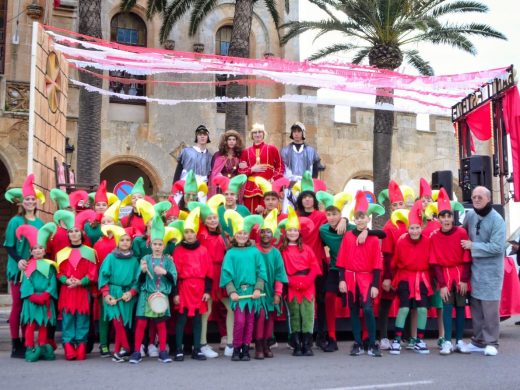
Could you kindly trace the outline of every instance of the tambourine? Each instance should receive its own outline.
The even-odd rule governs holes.
[[[151,294],[148,298],[148,303],[149,307],[153,312],[157,314],[161,314],[166,312],[169,306],[169,304],[167,296],[160,292],[156,292]]]

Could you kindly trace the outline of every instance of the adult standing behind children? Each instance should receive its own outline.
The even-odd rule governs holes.
[[[476,186],[472,193],[473,210],[467,211],[463,224],[469,235],[469,240],[461,240],[461,246],[465,249],[470,250],[472,255],[471,278],[471,311],[473,327],[473,336],[470,342],[461,351],[466,353],[477,352],[483,352],[487,356],[495,356],[498,352],[499,326],[500,322],[499,311],[504,271],[504,257],[506,234],[505,222],[499,213],[492,208],[491,192],[483,186]]]

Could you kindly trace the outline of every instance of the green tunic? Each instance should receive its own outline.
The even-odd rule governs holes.
[[[22,273],[21,290],[21,297],[23,300],[21,315],[21,320],[23,324],[34,322],[39,325],[55,325],[56,319],[55,305],[52,301],[47,305],[39,305],[30,301],[28,297],[33,294],[39,294],[44,292],[48,292],[52,298],[57,299],[57,287],[56,270],[51,260],[46,260],[42,259],[37,261],[35,270],[31,273],[29,279],[25,272]]]
[[[231,224],[228,224],[226,220],[224,218],[224,214],[226,210],[224,206],[220,206],[218,209],[218,215],[223,237],[226,238],[226,234],[230,236],[228,237],[233,237],[233,232]],[[251,215],[249,211],[245,206],[241,205],[237,205],[235,210],[243,217],[245,217],[249,215]]]
[[[329,248],[330,257],[330,261],[329,270],[338,270],[336,263],[338,254],[344,235],[340,235],[334,230],[330,228],[330,224],[327,223],[321,226],[319,231],[321,239],[324,245]],[[354,230],[357,227],[353,224],[348,223],[347,230],[348,231]]]
[[[30,252],[29,242],[23,237],[22,240],[18,240],[16,236],[16,229],[20,226],[26,224],[33,226],[39,229],[45,224],[41,219],[37,218],[34,220],[26,220],[23,216],[17,215],[10,220],[6,228],[5,235],[4,247],[14,247],[17,254],[21,256],[23,259],[27,260],[31,257]],[[10,256],[8,256],[7,265],[7,281],[20,281],[20,271],[18,268],[18,262]]]
[[[133,289],[138,290],[138,285],[137,280],[140,269],[139,263],[137,259],[133,254],[126,257],[122,256],[116,250],[108,255],[105,259],[100,268],[98,281],[100,289],[107,285],[109,286],[109,294],[116,299],[121,298],[124,293]],[[127,302],[119,300],[116,305],[109,305],[103,298],[104,318],[108,321],[121,317],[125,326],[132,326],[133,309],[136,301],[134,298]]]
[[[267,318],[269,312],[276,311],[279,315],[281,312],[280,304],[276,305],[274,303],[274,294],[275,296],[274,286],[275,282],[288,283],[288,280],[282,256],[280,252],[277,248],[271,247],[268,252],[265,252],[261,249],[259,250],[266,268],[267,278],[265,282],[264,289],[265,297],[260,298],[260,306],[256,309],[260,310],[262,308],[265,310]]]
[[[146,272],[144,282],[140,283],[138,287],[139,295],[136,311],[136,316],[138,317],[161,318],[170,316],[170,308],[167,309],[165,313],[157,314],[150,310],[148,303],[148,299],[150,295],[158,291],[168,296],[171,292],[173,287],[172,283],[164,276],[157,276],[153,271],[154,266],[161,265],[161,258],[154,258],[150,255],[145,255],[142,260],[146,260],[148,269],[153,276],[153,280]],[[162,267],[170,274],[171,274],[175,284],[177,281],[177,272],[172,258],[168,255],[164,255],[162,259]],[[139,266],[136,272],[136,278],[138,279],[142,272]]]
[[[85,233],[88,237],[91,243],[92,248],[94,244],[102,237],[101,224],[97,223],[94,228],[90,223],[86,223],[84,227],[84,231]]]
[[[253,294],[258,279],[267,281],[267,273],[265,263],[258,249],[254,246],[248,247],[234,247],[228,250],[223,261],[220,282],[220,287],[225,287],[231,282],[234,286],[238,295],[240,296]],[[238,304],[242,311],[247,306],[250,311],[256,311],[260,300],[249,299],[242,299],[237,302],[231,301],[231,308],[234,310]]]

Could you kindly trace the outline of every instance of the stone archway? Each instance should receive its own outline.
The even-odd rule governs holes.
[[[123,180],[134,182],[140,177],[143,177],[144,181],[144,187],[147,195],[156,196],[162,185],[162,180],[153,167],[147,162],[145,160],[135,156],[118,156],[108,160],[102,164],[101,175],[101,180],[107,180],[107,188],[111,191],[117,183]]]
[[[0,201],[0,237],[4,238],[7,225],[11,217],[15,215],[17,210],[16,206],[7,201],[4,196],[1,196]],[[9,187],[11,182],[11,178],[8,167],[3,162],[0,158],[0,193],[4,194]],[[0,269],[5,270],[7,259],[7,253],[3,245],[0,248]],[[7,282],[5,272],[1,272],[0,275],[0,293],[7,293]]]

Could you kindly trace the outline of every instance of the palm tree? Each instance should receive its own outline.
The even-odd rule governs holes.
[[[163,20],[160,32],[160,40],[162,44],[168,37],[175,24],[187,11],[191,9],[189,32],[191,37],[196,33],[204,17],[218,5],[218,0],[147,0],[147,17],[151,18],[156,14],[160,14]],[[245,58],[249,57],[250,47],[249,43],[253,13],[253,8],[258,0],[235,0],[235,8],[230,45],[228,55]],[[226,118],[225,125],[227,129],[234,129],[245,135],[246,102],[226,103]],[[232,98],[246,96],[247,90],[245,85],[231,83],[226,88],[226,96]],[[263,0],[266,7],[278,29],[280,19],[275,0]],[[121,0],[121,9],[126,11],[132,10],[138,0]],[[285,10],[288,11],[289,0],[285,0]],[[239,79],[242,77],[236,76],[228,79]]]
[[[308,0],[327,14],[328,18],[320,21],[292,21],[280,27],[287,31],[280,41],[284,44],[308,30],[317,32],[316,38],[332,32],[342,33],[344,41],[332,44],[311,55],[308,59],[315,60],[332,54],[355,51],[351,61],[355,64],[359,64],[368,58],[368,63],[376,68],[394,70],[405,60],[423,75],[433,75],[433,70],[429,63],[423,59],[417,49],[405,49],[411,44],[428,43],[438,45],[448,45],[475,55],[477,50],[468,37],[486,37],[506,39],[504,35],[487,25],[479,23],[459,24],[440,20],[444,17],[469,12],[486,13],[488,9],[487,5],[474,1],[423,0]],[[394,121],[394,112],[375,109],[374,116],[373,143],[373,163],[374,189],[376,193],[387,187],[390,178],[391,150]],[[386,96],[376,96],[376,103],[393,103],[393,98]]]
[[[101,95],[94,93],[90,93],[81,87],[79,98],[78,138],[77,141],[77,179],[78,183],[92,186],[99,183],[100,171],[101,141],[101,110],[102,100]],[[101,21],[101,0],[83,0],[79,2],[79,33],[99,38],[102,38]],[[79,72],[80,81],[101,88],[102,79],[84,72]],[[90,69],[92,72],[96,69]]]

